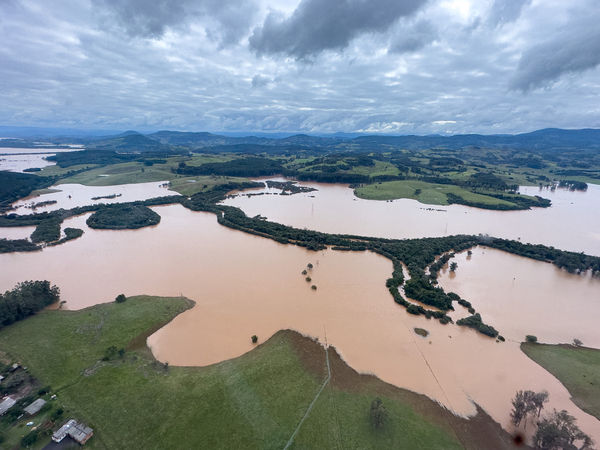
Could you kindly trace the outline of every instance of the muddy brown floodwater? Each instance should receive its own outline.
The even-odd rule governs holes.
[[[162,187],[166,182],[154,182],[105,186],[87,186],[79,184],[64,184],[54,185],[49,188],[52,192],[41,195],[26,197],[12,204],[16,209],[10,212],[22,215],[26,214],[47,212],[62,208],[66,209],[93,204],[106,203],[121,203],[179,194]],[[44,201],[56,201],[56,203],[33,210],[27,206]],[[117,195],[113,198],[101,198],[97,200],[91,200],[96,197],[103,197]]]
[[[527,334],[537,336],[540,341],[546,343],[571,343],[576,337],[586,345],[600,349],[600,333],[597,328],[600,315],[600,277],[571,274],[553,265],[514,255],[499,250],[482,247],[472,249],[472,255],[470,259],[465,251],[449,261],[457,261],[458,267],[453,275],[446,267],[439,278],[439,283],[447,292],[452,291],[469,300],[486,321],[496,328],[507,338],[522,342]],[[457,306],[458,311],[465,308]]]
[[[318,191],[288,196],[273,195],[241,196],[226,200],[225,204],[241,207],[250,218],[259,214],[273,221],[297,227],[332,233],[341,233],[392,238],[410,238],[435,237],[459,234],[482,234],[554,246],[561,249],[587,253],[600,256],[600,185],[590,184],[587,192],[574,192],[563,189],[549,190],[536,187],[521,187],[520,191],[525,194],[542,196],[551,199],[553,205],[549,208],[535,208],[523,211],[501,211],[485,210],[457,205],[426,205],[410,199],[401,199],[390,202],[359,199],[355,196],[352,189],[342,185],[307,183],[299,184],[316,187]],[[276,190],[265,189],[256,191],[275,193]]]
[[[312,252],[219,226],[213,214],[192,212],[179,205],[152,208],[163,217],[159,225],[134,231],[90,230],[85,225],[86,215],[69,219],[63,225],[84,228],[86,233],[78,240],[40,252],[0,255],[0,289],[7,289],[23,279],[48,279],[59,285],[68,308],[75,309],[114,299],[117,294],[186,295],[198,303],[150,337],[148,342],[157,358],[175,365],[207,365],[238,356],[253,349],[250,338],[255,333],[262,343],[279,329],[290,328],[335,346],[347,362],[358,371],[372,373],[392,384],[425,394],[461,415],[473,414],[475,410],[471,401],[475,401],[508,429],[510,401],[517,389],[549,390],[551,400],[548,408],[566,409],[576,416],[582,429],[599,441],[600,422],[580,410],[570,401],[568,392],[556,379],[522,353],[517,342],[497,343],[470,330],[410,315],[392,300],[384,285],[393,268],[390,261],[376,254],[328,251]],[[312,281],[308,284],[301,273],[309,261],[315,265],[310,274]],[[431,334],[424,339],[413,332],[414,327],[426,328]]]

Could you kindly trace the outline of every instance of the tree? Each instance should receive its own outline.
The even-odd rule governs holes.
[[[546,404],[549,400],[549,395],[547,391],[541,391],[543,392],[536,393],[531,397],[530,401],[537,411],[537,417],[539,418],[542,410],[545,402]]]
[[[124,294],[120,294],[116,297],[115,302],[118,303],[122,303],[126,301],[126,296]]]
[[[255,344],[257,343],[258,339],[257,335],[252,335],[251,338],[252,343]]]
[[[519,426],[522,421],[526,418],[528,411],[528,405],[525,396],[524,391],[517,391],[515,397],[512,401],[513,408],[512,409],[510,415],[512,423],[517,427]]]
[[[512,401],[513,408],[510,415],[512,423],[518,427],[523,420],[525,420],[525,428],[526,426],[527,415],[537,413],[538,418],[548,398],[548,393],[544,391],[537,393],[530,390],[524,391],[517,391],[515,397]]]
[[[459,265],[455,262],[452,262],[450,265],[450,270],[451,272],[455,272],[458,266]]]
[[[526,335],[526,342],[531,343],[537,343],[537,337],[533,335]]]
[[[308,263],[307,265],[308,269],[312,269],[313,268],[313,264],[312,263]]]
[[[543,419],[538,422],[538,428],[534,436],[534,445],[538,448],[551,450],[568,449],[591,449],[593,443],[592,439],[580,430],[576,424],[576,419],[564,410],[559,412],[555,410],[549,417]],[[580,442],[582,446],[576,447],[575,442]]]
[[[583,346],[583,342],[580,340],[576,338],[573,341],[573,345],[577,347],[579,347]]]
[[[370,420],[373,427],[377,429],[382,427],[385,423],[388,417],[388,413],[381,399],[378,397],[372,401],[370,411]]]

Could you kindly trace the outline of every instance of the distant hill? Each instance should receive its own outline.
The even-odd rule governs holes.
[[[493,135],[469,134],[445,136],[437,135],[420,136],[416,135],[364,135],[360,136],[346,135],[315,136],[300,134],[285,137],[259,136],[228,136],[206,132],[186,132],[165,130],[146,134],[130,131],[119,134],[104,136],[74,136],[70,138],[64,136],[45,139],[54,143],[83,143],[88,149],[107,150],[122,152],[159,152],[197,150],[220,152],[276,153],[281,152],[289,153],[295,149],[320,152],[329,151],[344,151],[375,152],[403,150],[420,150],[432,148],[455,150],[474,148],[528,150],[540,153],[569,150],[600,151],[600,129],[567,130],[554,128],[549,128],[526,133],[511,135]],[[25,139],[17,142],[25,147],[33,138]],[[0,139],[0,147],[4,145]],[[6,141],[7,147],[10,141]]]
[[[127,132],[120,135],[104,139],[97,139],[86,143],[86,148],[96,150],[108,150],[120,152],[162,152],[170,150],[170,146],[162,143],[158,141],[136,132]]]

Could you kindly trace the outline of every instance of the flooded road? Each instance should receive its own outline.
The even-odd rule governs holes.
[[[250,218],[259,214],[273,221],[296,227],[328,232],[392,238],[410,238],[435,237],[459,234],[482,234],[554,246],[558,248],[600,256],[600,185],[590,185],[586,192],[574,192],[563,189],[552,191],[535,187],[521,187],[521,192],[530,195],[539,195],[552,200],[551,208],[538,208],[522,211],[499,211],[485,210],[458,205],[426,205],[410,199],[401,199],[390,202],[359,199],[353,194],[353,190],[343,185],[299,183],[303,185],[316,187],[318,191],[290,196],[271,195],[243,196],[225,200],[225,204],[240,207]],[[276,193],[276,190],[265,189],[253,191]]]
[[[0,255],[0,290],[4,290],[25,279],[48,279],[57,284],[67,308],[74,309],[112,300],[119,294],[186,295],[198,304],[147,339],[156,357],[173,365],[207,365],[238,356],[252,349],[250,338],[255,333],[262,343],[279,329],[293,329],[334,345],[349,365],[361,372],[373,373],[385,381],[429,396],[459,414],[466,415],[476,412],[470,400],[479,404],[508,429],[510,401],[517,389],[549,390],[551,401],[546,408],[566,409],[577,417],[580,428],[600,440],[600,422],[580,410],[570,401],[568,392],[557,380],[521,352],[517,342],[497,343],[470,330],[411,315],[395,303],[385,287],[385,281],[392,272],[392,262],[376,254],[330,251],[310,252],[302,248],[281,244],[220,226],[213,214],[188,211],[180,205],[153,207],[163,218],[158,226],[132,231],[91,230],[85,226],[86,215],[69,219],[63,225],[84,228],[85,234],[77,240],[39,252]],[[301,272],[310,261],[314,265],[309,284]],[[426,328],[431,334],[424,339],[413,332],[414,327]],[[459,262],[459,271],[468,264]]]

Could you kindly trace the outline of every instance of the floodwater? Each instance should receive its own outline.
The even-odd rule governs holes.
[[[458,268],[453,276],[446,268],[439,277],[439,283],[447,292],[452,291],[469,300],[482,316],[484,322],[492,324],[506,338],[523,341],[528,334],[537,336],[540,341],[546,343],[571,343],[575,337],[588,346],[600,348],[600,333],[597,328],[600,315],[600,277],[571,274],[549,263],[545,263],[484,247],[476,247],[469,258],[466,252],[459,253],[451,261],[458,262]],[[458,305],[456,309],[465,309]]]
[[[297,227],[333,233],[340,233],[391,238],[409,238],[436,237],[459,234],[488,234],[493,236],[549,245],[562,249],[600,256],[600,185],[590,184],[587,192],[574,192],[563,189],[549,190],[536,187],[520,187],[523,194],[536,195],[551,199],[553,205],[549,208],[535,208],[523,211],[499,211],[485,210],[458,205],[426,205],[410,199],[399,199],[392,202],[365,200],[356,197],[351,189],[343,185],[300,183],[302,185],[316,187],[318,191],[290,196],[266,195],[248,197],[244,195],[225,200],[225,204],[241,207],[250,218],[259,214],[273,221]],[[276,190],[264,189],[255,191],[276,193]]]
[[[158,226],[126,231],[94,230],[85,227],[86,215],[68,219],[64,225],[83,228],[86,232],[81,238],[61,246],[46,248],[42,252],[0,255],[0,290],[4,290],[25,279],[49,279],[58,285],[69,310],[113,300],[117,294],[184,295],[198,302],[194,308],[182,314],[147,340],[156,357],[173,365],[207,365],[238,356],[252,349],[249,337],[256,333],[262,343],[280,329],[290,328],[335,346],[350,366],[361,372],[374,373],[384,381],[425,394],[459,414],[466,415],[476,412],[470,400],[475,401],[509,429],[510,400],[518,389],[548,390],[551,398],[548,408],[566,409],[577,417],[580,427],[599,441],[600,422],[580,410],[570,401],[568,392],[556,379],[522,353],[517,342],[497,343],[470,330],[407,314],[404,308],[395,304],[384,284],[393,269],[390,261],[376,254],[331,251],[311,252],[299,247],[281,244],[220,226],[213,214],[188,211],[179,204],[152,208],[163,217]],[[314,263],[309,284],[300,273],[309,262]],[[413,327],[426,328],[431,334],[426,339],[414,334]]]
[[[67,149],[46,147],[40,148],[26,148],[0,147],[0,171],[24,172],[25,169],[32,168],[42,168],[56,164],[45,159],[46,158],[60,152],[66,152],[80,150],[82,148],[65,148]]]
[[[79,184],[62,184],[51,186],[49,189],[56,191],[42,195],[27,197],[12,204],[16,209],[10,212],[18,214],[30,214],[34,212],[38,213],[56,210],[62,208],[66,209],[100,203],[121,203],[179,194],[169,190],[165,187],[160,187],[166,182],[151,182],[147,183],[129,184],[109,186],[87,186]],[[57,203],[37,208],[33,211],[29,206],[44,201],[56,201]],[[108,199],[106,198],[95,200],[91,198],[98,197],[111,196],[116,194],[117,197]]]

